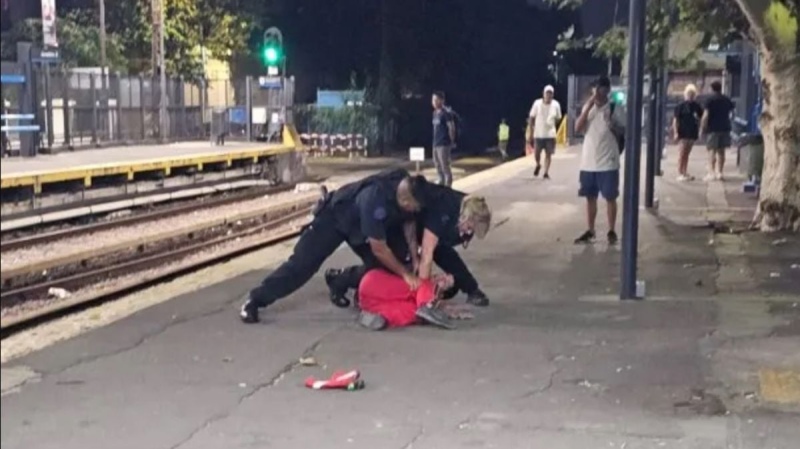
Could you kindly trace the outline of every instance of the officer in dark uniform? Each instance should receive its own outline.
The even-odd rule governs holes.
[[[445,272],[453,276],[455,283],[454,287],[445,294],[445,298],[451,298],[457,294],[459,290],[467,294],[467,302],[476,306],[484,307],[489,305],[489,300],[482,290],[455,248],[458,244],[466,247],[476,234],[480,239],[486,235],[491,218],[490,212],[482,197],[469,197],[464,193],[445,186],[421,182],[424,187],[425,197],[425,207],[421,213],[416,216],[415,224],[416,230],[414,242],[409,246],[404,231],[401,227],[392,227],[389,232],[388,242],[397,257],[417,272],[420,278],[430,279],[433,261]],[[326,281],[329,287],[332,302],[339,307],[347,307],[350,303],[346,296],[350,289],[357,290],[361,278],[370,267],[362,265],[339,269],[331,269],[326,272]],[[416,256],[421,245],[421,255]]]
[[[347,185],[326,196],[319,206],[311,223],[301,235],[290,258],[263,280],[259,286],[250,291],[241,309],[241,319],[248,324],[259,321],[259,310],[292,293],[305,284],[319,269],[322,263],[345,241],[368,268],[381,267],[402,277],[415,289],[418,284],[418,278],[399,261],[387,244],[387,229],[403,227],[403,223],[413,219],[413,214],[421,209],[424,203],[424,186],[419,183],[417,178],[411,178],[405,170],[399,169],[377,174]]]

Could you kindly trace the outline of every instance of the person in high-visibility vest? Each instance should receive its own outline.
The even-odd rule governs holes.
[[[509,126],[507,124],[505,119],[502,119],[500,124],[498,128],[498,148],[504,160],[508,158],[507,150],[510,132]]]

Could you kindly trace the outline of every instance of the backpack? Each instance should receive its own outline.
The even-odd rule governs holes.
[[[613,117],[615,110],[616,104],[612,102],[610,105],[610,111],[612,122],[611,127],[611,131],[617,141],[619,148],[620,153],[624,152],[625,148],[625,136],[626,132],[625,127],[620,125],[615,121]]]
[[[455,110],[448,106],[445,109],[448,114],[452,116],[455,125],[456,131],[456,141],[460,141],[463,135],[464,131],[464,122],[462,118]]]

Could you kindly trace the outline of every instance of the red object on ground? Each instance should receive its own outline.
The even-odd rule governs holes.
[[[390,327],[399,327],[408,326],[415,323],[417,319],[415,314],[418,307],[428,304],[435,299],[434,283],[430,280],[423,281],[421,285],[416,291],[412,291],[403,279],[398,276],[379,269],[373,269],[366,273],[359,284],[359,304],[362,311],[378,314],[384,317]]]
[[[347,372],[339,371],[334,372],[328,380],[317,380],[313,377],[308,377],[305,382],[306,387],[313,389],[348,389],[348,386],[359,380],[360,374],[357,370],[352,370]]]

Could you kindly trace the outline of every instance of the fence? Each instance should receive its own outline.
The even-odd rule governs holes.
[[[378,139],[379,119],[379,110],[377,106],[369,105],[353,105],[338,107],[319,107],[315,105],[297,105],[292,110],[292,115],[302,141],[312,156],[331,156],[341,154],[352,156],[359,155],[366,156],[370,150],[375,148]]]
[[[292,118],[285,116],[287,106],[291,106],[294,93],[294,82],[291,77],[286,84],[286,89],[261,89],[253,78],[249,77],[238,80],[207,80],[191,82],[176,78],[168,78],[165,86],[166,116],[163,131],[160,124],[161,87],[159,77],[110,74],[102,75],[98,69],[50,70],[46,65],[33,69],[33,101],[36,120],[41,129],[37,137],[38,148],[43,152],[52,152],[60,149],[207,139],[211,138],[212,124],[214,117],[224,117],[225,137],[229,139],[275,139],[283,122]],[[3,114],[18,114],[21,109],[22,90],[14,86],[2,84]],[[16,154],[21,146],[19,133],[10,132],[3,135],[3,155]]]

